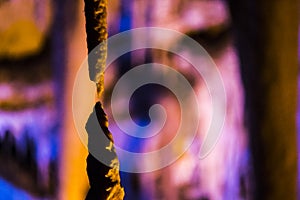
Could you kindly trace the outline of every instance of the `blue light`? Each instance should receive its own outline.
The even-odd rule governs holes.
[[[7,182],[2,179],[0,179],[0,200],[30,200],[34,199],[33,197],[29,195],[25,192],[19,189]]]

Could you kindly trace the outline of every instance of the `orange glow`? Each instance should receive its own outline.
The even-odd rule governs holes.
[[[73,85],[76,73],[82,62],[85,58],[87,54],[86,42],[85,41],[86,36],[84,26],[84,19],[83,12],[77,12],[80,13],[79,20],[74,29],[69,35],[67,44],[68,44],[67,72],[68,76],[66,78],[66,84],[65,113],[65,121],[63,135],[63,144],[62,151],[63,149],[61,160],[62,165],[60,169],[61,186],[59,189],[59,199],[65,200],[69,199],[76,200],[81,200],[85,197],[88,187],[88,181],[86,173],[86,159],[88,151],[87,150],[80,141],[76,130],[74,126],[72,112],[72,93]],[[79,8],[80,11],[83,10],[83,5],[81,1]]]

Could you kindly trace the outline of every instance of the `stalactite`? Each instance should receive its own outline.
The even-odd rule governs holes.
[[[108,129],[108,123],[106,115],[103,110],[99,101],[95,105],[94,111],[90,116],[86,125],[86,129],[89,135],[88,146],[90,152],[87,159],[87,171],[90,183],[90,189],[87,195],[86,199],[95,199],[120,200],[124,198],[124,189],[122,188],[119,173],[119,163],[113,144],[112,136]],[[88,59],[89,67],[89,73],[90,79],[96,83],[97,95],[98,99],[99,99],[103,90],[104,72],[107,54],[107,45],[106,41],[107,37],[107,0],[85,0],[86,34],[87,32],[87,43],[89,55]],[[110,164],[101,162],[95,158],[95,156],[91,150],[96,148],[96,149],[106,159],[110,159]],[[102,134],[102,130],[109,140],[108,144],[103,137],[103,141],[99,140],[99,134]],[[101,132],[98,128],[102,128]]]
[[[106,56],[107,45],[106,41],[107,37],[107,0],[85,0],[85,8],[86,24],[87,42],[89,57],[89,75],[91,80],[96,82],[97,90],[97,94],[99,98],[103,90],[104,72],[106,61]]]

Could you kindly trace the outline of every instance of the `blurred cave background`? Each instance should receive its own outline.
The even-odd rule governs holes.
[[[210,120],[211,112],[210,97],[202,77],[196,74],[185,61],[167,52],[156,50],[139,50],[120,57],[105,75],[105,89],[107,93],[103,101],[105,110],[110,118],[111,112],[109,106],[109,94],[118,78],[135,66],[149,62],[159,62],[173,67],[184,75],[190,82],[197,94],[200,104],[201,119],[196,141],[182,157],[166,168],[153,172],[138,174],[121,172],[121,177],[127,200],[139,199],[143,200],[162,199],[172,200],[267,199],[299,199],[298,154],[299,150],[298,137],[299,128],[298,93],[298,46],[299,2],[295,0],[279,0],[272,2],[224,0],[110,0],[108,4],[108,36],[133,28],[154,26],[173,29],[188,35],[202,45],[214,60],[222,76],[227,96],[227,113],[221,137],[214,149],[205,159],[199,161],[198,152]],[[72,116],[72,90],[76,74],[87,54],[83,1],[37,0],[0,0],[0,200],[37,199],[84,199],[88,188],[85,159],[88,153],[77,135]],[[109,126],[117,145],[130,151],[141,152],[158,149],[173,139],[174,124],[178,124],[178,104],[170,92],[156,85],[146,85],[135,92],[130,105],[131,113],[136,122],[140,124],[149,124],[148,111],[151,105],[158,103],[164,106],[168,115],[168,120],[162,135],[146,141],[130,137],[122,132],[111,118]],[[146,163],[135,163],[140,166]],[[181,143],[174,148],[180,148]]]

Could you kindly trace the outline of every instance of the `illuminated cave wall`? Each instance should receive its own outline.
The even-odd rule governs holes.
[[[227,115],[221,137],[214,149],[205,159],[199,160],[198,155],[201,144],[205,136],[205,131],[209,126],[211,113],[210,98],[202,77],[197,75],[184,60],[162,51],[154,52],[150,55],[145,51],[133,52],[131,56],[122,58],[119,65],[121,73],[125,71],[128,63],[135,65],[143,63],[145,60],[165,64],[173,67],[194,83],[193,87],[196,92],[200,105],[200,126],[195,141],[187,152],[179,159],[168,167],[154,172],[136,175],[121,173],[123,179],[126,194],[125,199],[132,199],[136,197],[140,199],[241,199],[250,198],[249,176],[250,166],[247,135],[243,122],[243,92],[236,49],[233,46],[230,14],[224,1],[122,1],[123,5],[124,22],[120,27],[134,28],[146,26],[155,26],[174,29],[188,35],[201,44],[208,52],[220,70],[223,79],[227,97]],[[176,126],[180,112],[176,103],[166,92],[159,93],[157,88],[148,87],[140,90],[140,94],[136,94],[132,107],[137,116],[147,125],[148,106],[156,102],[164,106],[168,115],[168,121],[160,136],[156,136],[146,141],[131,138],[124,133],[115,125],[111,124],[112,133],[116,135],[116,144],[130,151],[146,152],[156,150],[161,148],[172,140],[176,132]],[[159,163],[163,156],[167,157],[171,155],[163,155],[152,162]],[[129,18],[126,14],[129,9],[132,13]],[[141,167],[144,163],[136,163],[136,167]],[[181,149],[179,143],[174,151]],[[183,138],[183,143],[189,138]],[[134,184],[138,185],[139,190]]]
[[[72,87],[72,80],[81,61],[78,57],[82,57],[87,53],[83,50],[85,35],[82,31],[84,25],[82,21],[83,15],[79,15],[78,22],[71,22],[80,26],[72,35],[68,30],[64,39],[60,24],[65,14],[56,10],[60,6],[63,11],[66,6],[53,1],[48,4],[32,1],[33,9],[27,12],[35,27],[32,31],[28,30],[30,26],[25,24],[26,28],[30,34],[21,34],[22,37],[33,37],[28,39],[19,39],[25,41],[34,40],[31,46],[26,44],[14,47],[7,45],[6,53],[2,52],[2,62],[1,69],[6,73],[1,73],[2,88],[1,99],[2,154],[1,158],[7,161],[11,160],[12,168],[2,164],[3,175],[2,188],[7,195],[11,195],[10,190],[23,190],[14,195],[29,195],[46,196],[57,195],[58,190],[62,199],[82,199],[87,188],[86,182],[82,178],[85,168],[82,150],[82,145],[76,141],[75,137],[70,108],[70,91]],[[198,197],[214,199],[221,198],[234,198],[243,194],[239,191],[247,192],[247,185],[240,185],[241,180],[247,179],[247,141],[242,123],[242,110],[243,98],[235,50],[232,45],[230,34],[230,19],[226,6],[220,1],[193,3],[177,1],[173,3],[166,1],[162,4],[158,1],[112,1],[109,7],[109,35],[132,28],[147,26],[159,26],[175,29],[189,35],[199,42],[205,45],[219,67],[224,79],[225,87],[229,96],[228,109],[229,116],[224,127],[223,135],[211,156],[202,161],[198,160],[196,151],[200,144],[194,144],[195,151],[189,151],[177,162],[165,169],[152,173],[137,175],[122,173],[123,180],[128,199],[136,197],[153,199],[163,197],[175,199],[187,198],[191,195]],[[144,60],[148,53],[140,51],[134,59],[129,55],[124,57],[119,63],[117,71],[121,74],[130,68],[130,63],[136,64]],[[202,82],[197,88],[203,105],[202,110],[205,114],[201,122],[203,131],[208,123],[205,117],[211,112],[205,108],[209,103],[205,87]],[[49,10],[49,24],[45,32],[37,31],[40,26],[46,23],[39,5]],[[116,137],[116,145],[126,144],[129,148],[135,148],[134,140],[126,138],[121,141]],[[155,61],[170,64],[177,61],[171,60],[165,60],[164,54],[150,56]],[[60,95],[62,85],[61,76],[66,79],[66,104],[61,103],[64,96]],[[153,96],[152,99],[166,105],[173,105],[172,100]],[[169,139],[157,138],[154,143],[162,145]],[[136,105],[135,112],[143,113],[144,105]],[[111,123],[113,134],[117,135],[123,134]],[[24,182],[14,175],[16,171],[24,175]],[[64,131],[65,136],[61,135],[61,120],[65,120]],[[64,76],[64,59],[66,59],[68,76]],[[154,144],[148,143],[141,147],[143,152]],[[8,1],[1,4],[1,8],[14,3]],[[146,95],[141,94],[136,101],[146,99]],[[179,112],[171,108],[173,117]],[[57,164],[61,156],[63,160],[59,168]],[[63,155],[58,153],[61,142]],[[22,157],[21,151],[25,151],[25,162]],[[6,9],[15,13],[17,8]],[[173,180],[171,185],[165,182],[169,179]],[[200,129],[198,137],[204,137]],[[63,116],[60,109],[67,111]],[[20,54],[22,47],[25,54]],[[26,163],[27,167],[22,166],[22,162]],[[178,172],[184,176],[177,177]],[[166,128],[165,132],[173,131]],[[178,66],[178,70],[185,71]],[[45,187],[40,189],[36,185]],[[11,169],[8,174],[5,170]],[[137,115],[143,120],[143,116]],[[137,188],[134,183],[140,185]],[[200,79],[202,77],[191,77]],[[79,8],[78,13],[82,13]],[[6,65],[15,65],[11,67]]]
[[[45,197],[51,199],[83,199],[88,189],[85,167],[86,150],[77,136],[73,123],[71,107],[71,95],[76,72],[87,53],[85,41],[83,2],[76,2],[53,0],[27,0],[11,1],[0,1],[0,19],[7,19],[0,22],[0,161],[0,199],[40,199]],[[251,165],[247,134],[243,122],[244,93],[240,75],[237,53],[232,40],[232,26],[228,8],[223,1],[202,1],[160,0],[148,1],[114,0],[109,2],[109,35],[133,28],[148,26],[157,26],[175,29],[190,36],[205,47],[216,63],[222,75],[227,95],[227,118],[224,125],[222,136],[214,150],[205,160],[199,160],[197,153],[201,145],[196,142],[180,159],[165,169],[145,174],[135,174],[121,173],[122,182],[126,193],[125,199],[197,199],[251,199],[250,177]],[[106,88],[111,88],[110,84],[134,65],[149,61],[159,62],[170,65],[181,62],[161,52],[152,53],[142,50],[122,57],[115,64],[113,76],[105,75],[109,80]],[[179,112],[176,103],[167,93],[163,92],[159,95],[145,95],[142,88],[133,101],[133,114],[142,123],[147,124],[146,110],[152,102],[164,105],[171,117],[169,122],[175,123]],[[133,151],[148,151],[162,146],[172,138],[173,127],[169,125],[163,130],[171,137],[157,137],[153,140],[143,143],[124,135],[111,119],[111,130],[117,145]],[[203,130],[208,127],[210,113],[209,104],[209,95],[200,77],[193,77],[193,73],[178,64],[175,68],[191,79],[199,79],[196,88],[203,115],[198,135],[200,142],[203,137]],[[105,104],[110,117],[109,105]]]
[[[63,43],[63,28],[56,21],[60,16],[57,10],[59,6],[57,1],[45,0],[41,1],[31,0],[21,0],[19,1],[0,1],[0,15],[1,19],[0,30],[0,100],[0,199],[28,199],[55,198],[58,192],[59,180],[59,158],[63,118],[61,110],[64,95],[60,94],[63,90],[63,79],[65,65]]]

